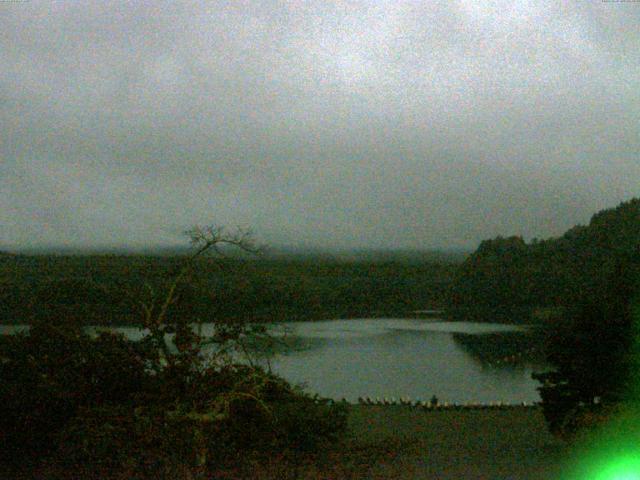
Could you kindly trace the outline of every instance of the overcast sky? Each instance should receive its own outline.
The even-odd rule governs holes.
[[[0,1],[0,247],[140,245],[182,242],[180,232],[197,223],[252,226],[261,242],[276,246],[407,248],[476,247],[481,239],[512,234],[541,238],[558,235],[577,223],[585,223],[598,210],[640,194],[640,3],[585,1],[358,1],[100,2],[70,1]]]

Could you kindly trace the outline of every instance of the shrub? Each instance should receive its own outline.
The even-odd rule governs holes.
[[[29,332],[3,338],[0,347],[0,443],[6,446],[0,454],[5,458],[21,458],[29,452],[34,455],[50,452],[54,444],[53,438],[76,414],[79,408],[83,406],[130,402],[133,396],[143,388],[145,383],[144,363],[134,343],[119,335],[106,333],[93,340],[78,324],[66,322],[49,323],[41,322],[33,325]]]
[[[130,406],[116,405],[105,407],[82,408],[56,437],[59,447],[56,453],[49,461],[59,467],[64,466],[69,473],[81,466],[87,475],[98,478],[99,472],[127,473],[137,478],[159,478],[167,471],[184,466],[190,466],[195,464],[193,457],[198,441],[197,437],[193,435],[192,420],[172,418],[163,408],[134,408]]]
[[[211,469],[228,468],[242,463],[248,452],[271,454],[280,451],[309,451],[336,440],[346,427],[346,408],[329,400],[309,396],[282,379],[257,367],[233,364],[213,365],[193,364],[186,368],[173,367],[159,372],[146,368],[144,351],[139,344],[118,335],[104,333],[95,338],[89,337],[77,324],[36,324],[28,333],[3,338],[1,347],[0,422],[4,462],[14,459],[31,464],[45,458],[45,465],[69,472],[82,468],[83,476],[100,478],[106,471],[115,474],[127,472],[140,478],[158,478],[166,470],[207,465]]]

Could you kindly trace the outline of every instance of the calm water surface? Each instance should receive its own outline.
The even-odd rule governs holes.
[[[359,397],[395,397],[406,396],[428,400],[434,394],[442,401],[457,402],[483,402],[502,401],[511,403],[538,401],[537,382],[531,379],[531,373],[546,368],[542,365],[521,364],[504,366],[490,366],[466,351],[454,338],[454,332],[475,335],[517,331],[526,334],[527,327],[497,324],[400,319],[353,319],[280,324],[272,327],[272,333],[295,339],[296,350],[277,354],[268,360],[273,371],[294,383],[304,384],[307,391],[331,398],[354,401]],[[131,338],[141,337],[142,333],[137,328],[115,328]],[[0,333],[8,333],[24,327],[0,326]],[[203,334],[212,331],[213,325],[204,325]]]
[[[531,371],[538,371],[545,366],[524,364],[498,367],[489,366],[463,349],[454,339],[453,333],[464,333],[478,335],[485,333],[520,331],[526,333],[526,327],[497,324],[389,319],[363,320],[305,322],[289,325],[300,338],[309,340],[310,348],[285,355],[279,354],[271,361],[273,370],[293,382],[305,383],[308,391],[332,398],[354,401],[360,396],[381,397],[395,397],[406,396],[428,400],[434,393],[441,401],[458,402],[480,402],[503,401],[507,402],[538,401],[537,382],[531,379]]]

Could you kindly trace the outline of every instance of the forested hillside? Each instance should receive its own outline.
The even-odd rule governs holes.
[[[588,297],[597,298],[609,283],[618,276],[632,274],[627,267],[633,259],[640,257],[640,199],[636,198],[621,204],[615,208],[604,210],[594,215],[588,226],[576,226],[560,237],[546,240],[533,240],[530,244],[517,236],[483,241],[478,248],[460,267],[454,279],[448,300],[451,311],[480,308],[507,308],[527,310],[537,307],[557,307],[579,302]]]
[[[193,274],[178,287],[178,301],[170,306],[170,313],[204,321],[275,321],[411,315],[414,310],[442,307],[457,264],[426,259],[351,261],[312,257],[306,258],[285,257],[276,259],[205,258],[195,264]],[[120,325],[137,324],[142,317],[141,305],[162,298],[184,257],[105,255],[14,255],[0,258],[0,323],[31,323],[34,319],[63,317],[74,318],[85,324]]]

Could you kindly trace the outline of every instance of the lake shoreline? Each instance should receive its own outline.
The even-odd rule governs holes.
[[[413,319],[343,319],[334,321],[275,324],[271,330],[273,338],[248,337],[241,351],[254,354],[254,361],[296,385],[302,385],[308,393],[338,400],[345,398],[352,403],[365,396],[391,404],[391,397],[428,401],[435,395],[444,404],[489,404],[496,401],[505,404],[533,403],[539,400],[538,385],[531,377],[532,372],[543,371],[532,363],[527,341],[513,341],[528,333],[525,326],[466,322],[448,322]],[[94,327],[86,329],[92,335],[101,330],[112,330],[123,333],[131,340],[140,340],[145,332],[135,327]],[[202,333],[205,337],[215,333],[215,324],[203,324]],[[487,349],[495,353],[496,358],[486,355]],[[214,345],[205,346],[204,355],[210,347],[213,352]],[[5,326],[4,331],[8,333],[12,327]],[[242,362],[242,353],[238,353],[238,361]]]
[[[418,320],[426,322],[443,322],[462,323],[466,322],[479,323],[489,323],[507,325],[537,327],[543,324],[540,315],[521,315],[517,317],[507,315],[501,310],[462,308],[442,308],[431,310],[405,310],[377,312],[348,312],[336,315],[296,315],[286,318],[278,318],[273,320],[258,316],[252,320],[233,318],[231,320],[248,323],[268,325],[272,324],[318,322],[342,321],[347,320],[351,321],[396,319],[405,320]],[[85,326],[89,327],[112,328],[139,328],[142,323],[127,319],[123,321],[99,322],[89,322]],[[16,321],[4,318],[0,325],[5,326],[19,326],[30,325],[30,322]],[[231,319],[223,316],[218,320],[223,322]],[[473,314],[469,312],[481,312],[481,314]],[[534,312],[531,308],[527,312]],[[212,323],[210,320],[203,323]]]

